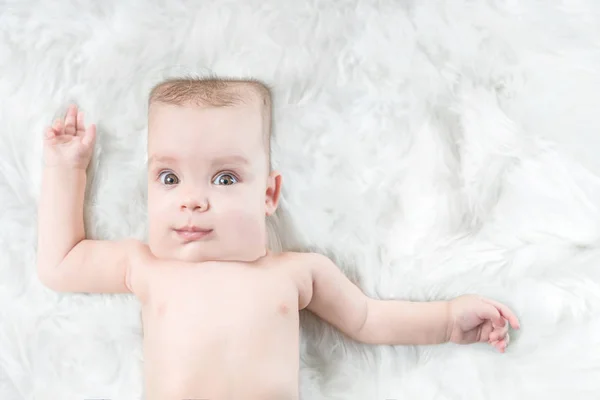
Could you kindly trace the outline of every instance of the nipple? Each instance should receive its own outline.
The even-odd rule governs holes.
[[[289,306],[287,304],[283,303],[279,306],[279,312],[282,314],[288,314],[289,310]]]

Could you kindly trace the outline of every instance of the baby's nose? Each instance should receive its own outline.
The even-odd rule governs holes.
[[[206,198],[187,196],[182,202],[180,207],[183,212],[187,210],[192,211],[204,211],[208,210],[209,206],[208,200]]]

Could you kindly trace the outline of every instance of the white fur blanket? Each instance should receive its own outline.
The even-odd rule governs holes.
[[[372,297],[420,300],[445,299],[465,293],[479,293],[503,301],[518,313],[522,326],[504,355],[485,345],[416,347],[366,346],[352,343],[306,313],[302,318],[301,393],[303,400],[334,399],[600,399],[600,156],[600,2],[593,0],[565,1],[420,1],[364,0],[327,1],[55,0],[0,0],[0,400],[142,399],[140,309],[132,296],[56,294],[40,285],[35,272],[36,218],[41,166],[41,131],[72,100],[100,127],[86,210],[88,234],[95,238],[146,237],[145,176],[146,93],[159,79],[180,74],[253,76],[271,83],[276,93],[274,162],[284,175],[282,226],[285,246],[325,251]]]

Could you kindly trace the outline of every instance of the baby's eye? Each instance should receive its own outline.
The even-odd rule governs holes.
[[[233,175],[229,173],[220,173],[213,181],[213,183],[219,185],[231,185],[238,182],[237,178]]]
[[[179,178],[173,173],[169,171],[164,171],[159,175],[159,179],[162,184],[167,185],[173,185],[179,183]]]

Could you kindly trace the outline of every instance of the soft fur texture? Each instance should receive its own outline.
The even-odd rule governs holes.
[[[302,316],[301,399],[596,399],[600,397],[600,147],[600,2],[593,0],[452,1],[332,0],[128,1],[0,0],[0,400],[142,399],[140,304],[132,296],[56,294],[41,285],[35,272],[37,206],[40,184],[42,130],[74,100],[100,128],[90,174],[86,218],[90,238],[145,237],[146,94],[162,78],[181,75],[251,76],[267,81],[275,90],[274,164],[285,175],[280,223],[283,247],[328,253],[369,296],[427,301],[476,292],[503,301],[515,310],[523,325],[504,355],[485,345],[367,346],[351,342],[307,313]]]

